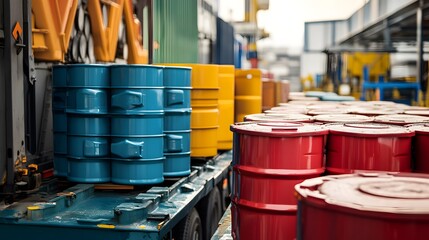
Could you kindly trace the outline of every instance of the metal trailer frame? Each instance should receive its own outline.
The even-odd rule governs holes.
[[[224,179],[229,177],[230,165],[233,153],[229,151],[217,156],[204,164],[193,166],[193,171],[189,176],[165,182],[173,184],[169,186],[155,186],[145,191],[134,191],[130,192],[118,191],[97,191],[92,184],[78,184],[54,195],[43,192],[29,196],[28,198],[3,208],[0,212],[0,230],[3,239],[25,239],[30,238],[36,240],[56,240],[60,238],[64,240],[86,239],[97,240],[113,239],[118,240],[151,239],[171,239],[173,228],[206,196]]]

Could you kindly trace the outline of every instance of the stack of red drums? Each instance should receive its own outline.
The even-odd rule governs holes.
[[[232,125],[231,129],[234,133],[233,181],[232,202],[232,231],[234,239],[280,239],[294,239],[296,222],[296,202],[293,192],[294,185],[306,179],[318,176],[324,173],[323,161],[324,141],[328,131],[317,125],[308,125],[300,123],[273,122],[267,123],[255,123],[249,122]]]

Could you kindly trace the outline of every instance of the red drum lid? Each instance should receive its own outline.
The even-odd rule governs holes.
[[[400,114],[396,114],[392,115],[384,115],[376,116],[374,119],[375,122],[393,124],[398,124],[403,125],[415,123],[429,123],[429,117],[418,116],[414,115]]]
[[[323,129],[320,125],[312,124],[297,123],[287,122],[260,122],[256,123],[250,122],[245,122],[241,123],[237,123],[231,126],[231,131],[244,134],[261,136],[282,137],[312,136],[321,135],[327,135],[329,130]]]
[[[276,112],[278,113],[257,114],[253,114],[245,116],[245,121],[253,121],[261,122],[259,121],[272,122],[311,122],[313,121],[312,117],[307,115],[301,114],[286,113]]]
[[[342,124],[335,124],[325,125],[329,130],[331,134],[343,135],[352,136],[375,137],[389,136],[404,137],[411,137],[415,135],[415,133],[407,128],[402,126],[382,124],[368,123],[344,123]]]
[[[412,214],[429,214],[429,179],[425,176],[421,174],[406,174],[408,175],[381,173],[360,173],[355,174],[322,177],[306,180],[302,183],[295,186],[295,191],[304,198],[311,197],[329,205],[333,205],[365,211],[389,213]]]
[[[333,123],[337,122],[341,123],[354,122],[372,122],[374,118],[368,116],[353,114],[325,114],[323,115],[318,115],[313,117],[315,121],[322,122]]]

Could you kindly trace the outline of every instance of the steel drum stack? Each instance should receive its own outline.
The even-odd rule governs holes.
[[[144,184],[153,184],[163,182],[164,152],[163,154],[164,134],[163,88],[163,68],[161,67],[146,65],[111,65],[111,72],[111,143],[112,165],[112,182],[122,184],[129,184],[133,185]]]
[[[66,113],[67,99],[67,93],[66,95],[67,87],[67,65],[58,65],[53,68],[53,72],[52,77],[53,81],[52,104],[53,127],[54,139],[54,175],[62,177],[67,177],[68,166],[67,157],[67,117]]]
[[[68,164],[68,180],[78,182],[97,183],[110,181],[110,149],[109,144],[110,120],[108,116],[110,78],[109,77],[109,69],[107,65],[87,64],[78,64],[74,65],[68,65],[67,90],[67,126]],[[56,138],[55,141],[61,141]]]
[[[165,137],[164,146],[164,154],[165,158],[164,167],[164,177],[178,177],[190,174],[190,140],[191,130],[190,126],[191,110],[191,68],[185,67],[181,67],[165,66],[163,75],[165,88],[164,95],[164,109],[165,113],[164,128]]]

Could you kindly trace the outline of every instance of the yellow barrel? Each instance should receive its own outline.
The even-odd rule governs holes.
[[[227,150],[232,149],[232,143],[233,135],[230,129],[230,125],[234,123],[234,97],[235,93],[234,91],[235,69],[233,65],[220,65],[219,68],[219,118],[218,139],[218,149],[223,150]]]
[[[236,70],[235,73],[235,122],[239,122],[244,121],[244,116],[251,114],[258,113],[262,113],[262,90],[261,71],[257,69],[251,69],[249,70]]]

